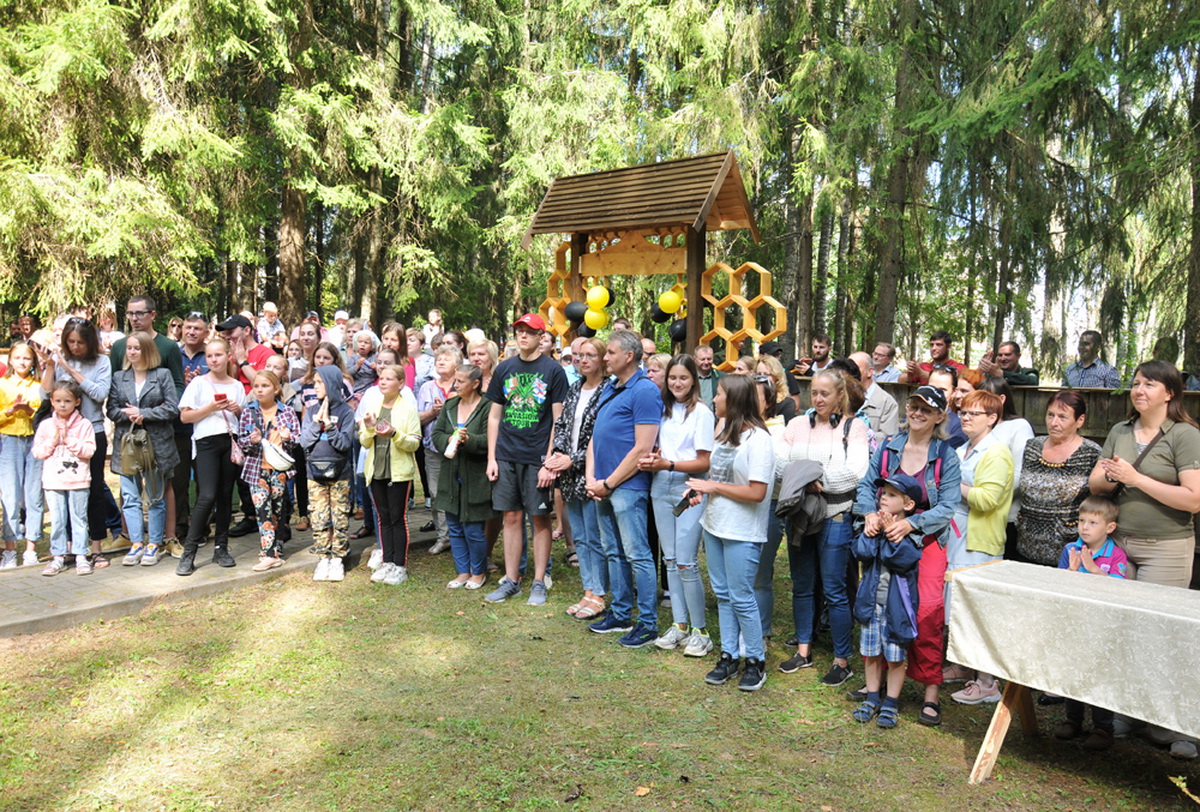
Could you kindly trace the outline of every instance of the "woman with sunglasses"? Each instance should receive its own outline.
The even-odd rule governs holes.
[[[917,637],[909,647],[907,676],[924,685],[924,701],[917,720],[926,725],[940,725],[939,687],[943,679],[944,606],[944,579],[951,520],[961,498],[960,460],[949,443],[945,425],[948,401],[942,390],[926,384],[918,388],[908,400],[899,432],[880,445],[872,456],[867,474],[859,481],[854,513],[864,518],[864,533],[871,537],[883,531],[889,540],[898,541],[914,531],[922,534],[924,543],[918,573]],[[919,483],[922,495],[913,514],[882,529],[882,521],[877,511],[878,479],[893,477],[898,472],[909,474]],[[861,691],[856,698],[866,699],[866,691]]]

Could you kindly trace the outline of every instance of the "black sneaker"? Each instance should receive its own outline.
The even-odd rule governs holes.
[[[861,702],[866,700],[868,693],[865,685],[859,689],[847,692],[846,695],[847,699],[853,702]]]
[[[705,682],[711,685],[722,685],[738,674],[739,666],[739,660],[726,653],[723,652],[717,664],[705,677]]]
[[[255,520],[248,518],[244,518],[240,521],[228,529],[228,536],[236,538],[241,537],[258,531],[258,526]]]
[[[746,658],[745,665],[738,686],[739,690],[750,692],[759,690],[764,685],[766,680],[765,667],[765,661],[751,658]]]
[[[798,670],[812,667],[814,664],[812,657],[797,653],[788,659],[782,662],[779,666],[779,671],[783,673],[793,673]]]
[[[830,668],[826,675],[821,679],[821,683],[827,686],[834,687],[841,685],[853,676],[854,672],[847,666],[842,666],[834,663]]]

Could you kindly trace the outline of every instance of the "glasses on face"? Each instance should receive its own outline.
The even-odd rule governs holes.
[[[961,418],[967,418],[965,417],[975,418],[982,417],[988,414],[988,412],[980,410],[964,410],[959,413]]]
[[[752,379],[757,383],[766,383],[772,381],[772,377],[765,375],[754,375]]]
[[[140,319],[145,317],[150,314],[151,311],[144,310],[140,311],[126,311],[127,318],[134,319]]]
[[[930,416],[936,414],[936,410],[926,405],[909,403],[906,406],[907,411],[911,413],[918,413]]]
[[[202,321],[207,321],[205,314],[199,311],[191,311],[186,316],[185,320],[189,321],[193,321],[197,320]]]

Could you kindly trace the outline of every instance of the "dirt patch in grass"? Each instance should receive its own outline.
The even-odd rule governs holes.
[[[989,784],[969,787],[965,779],[991,714],[991,707],[961,708],[944,698],[944,724],[933,730],[914,723],[919,694],[906,691],[900,727],[890,732],[852,722],[844,692],[819,686],[820,667],[785,676],[773,670],[788,654],[778,643],[770,648],[768,685],[756,695],[701,683],[710,663],[655,649],[623,650],[612,636],[596,636],[562,612],[579,595],[577,571],[557,564],[550,602],[538,609],[518,601],[487,607],[478,594],[445,590],[453,563],[413,549],[410,581],[397,589],[369,584],[361,566],[341,584],[314,583],[305,576],[292,576],[212,599],[151,608],[138,616],[64,632],[0,641],[0,807],[7,809],[467,809],[575,807],[589,809],[1165,809],[1191,806],[1170,778],[1200,787],[1198,770],[1141,741],[1119,741],[1109,753],[1095,757],[1046,735],[1027,740],[1014,729]],[[1061,708],[1038,709],[1043,732],[1060,722]],[[788,617],[782,579],[778,619]],[[818,665],[828,664],[830,651],[817,647]]]

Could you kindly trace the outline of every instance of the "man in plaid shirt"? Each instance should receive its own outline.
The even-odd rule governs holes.
[[[1094,330],[1086,330],[1080,336],[1078,348],[1079,360],[1066,367],[1063,385],[1073,388],[1102,388],[1115,389],[1120,387],[1120,379],[1116,369],[1098,357],[1102,343],[1102,335]]]

